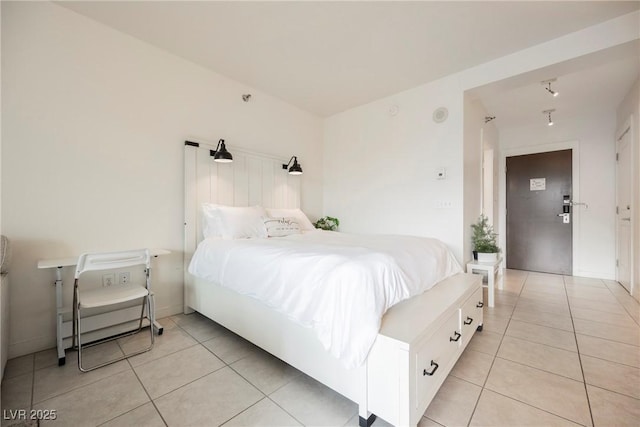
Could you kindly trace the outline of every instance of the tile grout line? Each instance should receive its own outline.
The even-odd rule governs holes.
[[[474,416],[481,397],[485,389],[486,384],[493,368],[499,351],[511,321],[512,317],[510,316],[505,329],[502,335],[495,355],[493,355],[493,359],[490,367],[486,377],[481,387],[480,393],[469,418],[466,425],[469,426]],[[516,304],[514,307],[514,312],[518,301],[526,283],[529,274],[528,271],[524,279],[516,300]],[[484,311],[483,313],[483,323],[484,321]],[[504,276],[500,280],[504,280]]]
[[[40,404],[53,399],[64,395],[82,388],[96,383],[110,377],[127,371],[123,369],[117,372],[113,372],[113,373],[107,376],[95,379],[87,383],[74,386],[63,392],[55,394],[49,396],[44,399],[33,403]],[[52,368],[55,366],[51,366],[47,368]],[[34,375],[34,383],[35,381],[35,373]],[[60,368],[60,365],[55,368]],[[34,398],[32,395],[32,401]]]
[[[593,412],[589,395],[587,387],[587,384],[582,361],[582,356],[580,351],[580,347],[578,342],[573,315],[571,309],[571,304],[568,303],[571,320],[573,329],[574,337],[578,351],[578,358],[583,381],[584,388],[591,421],[591,425],[595,427],[595,425],[593,416]],[[568,302],[568,293],[566,289],[566,283],[565,285],[565,291],[567,298]],[[563,283],[565,280],[563,276]]]
[[[255,385],[247,378],[246,378],[229,364],[228,367],[234,372],[246,381],[264,395],[264,398],[260,400],[250,407],[254,406],[265,398],[269,400],[281,409],[287,414],[293,418],[296,422],[300,423],[300,425],[304,426],[304,423],[297,419],[294,415],[290,413],[284,408],[272,399],[271,400],[270,395],[285,387],[287,385],[291,383],[293,379],[282,385],[273,391],[268,395],[261,390]],[[225,422],[227,422],[249,409],[247,408],[236,415]],[[238,359],[232,363],[234,363],[243,359]],[[302,372],[295,368],[291,367],[299,372]],[[290,367],[291,365],[286,364]],[[287,362],[282,361],[283,363]]]
[[[277,406],[290,416],[297,422],[304,427],[304,424],[294,416],[287,411],[274,401],[267,395],[250,381],[241,374],[235,369],[230,365],[232,364],[249,356],[248,355],[244,357],[234,361],[230,364],[223,360],[210,349],[186,330],[181,327],[181,325],[176,322],[173,322],[186,333],[197,341],[198,345],[200,345],[220,360],[224,365],[230,369],[246,381],[253,387],[257,389],[264,397],[257,402],[225,421],[221,425],[231,420],[255,405],[266,398]],[[282,388],[291,382],[291,380],[274,391],[274,392]],[[215,336],[210,339],[216,338]],[[219,369],[215,371],[214,372],[218,371]],[[210,373],[206,375],[210,375]],[[181,386],[180,388],[185,386]]]
[[[611,289],[605,283],[606,289],[607,289],[611,292],[618,303],[639,327],[640,325],[640,321],[636,320],[628,309],[626,305],[621,302],[621,301],[615,293],[611,291]],[[636,301],[629,293],[629,295],[625,294],[625,299],[627,296],[632,299],[632,300],[638,304],[640,304],[640,302]],[[622,286],[619,284],[618,282],[618,286]]]
[[[575,424],[579,424],[579,422],[575,420],[568,418],[565,416],[554,413],[547,410],[531,404],[520,400],[512,396],[506,395],[497,391],[489,389],[485,389],[488,391],[496,394],[511,400],[513,400],[522,404],[536,409],[540,411],[551,415],[555,417],[563,419]]]
[[[127,359],[132,371],[139,383],[142,388],[149,399],[149,400],[160,417],[165,426],[168,426],[168,424],[164,417],[157,406],[155,402],[150,395],[131,363],[128,359]],[[126,412],[127,413],[137,409],[137,408],[135,408],[130,411]],[[144,404],[138,407],[144,406]],[[125,414],[121,414],[120,416],[124,415]]]
[[[101,424],[101,425],[121,416],[131,412],[147,404],[147,403],[151,403],[165,425],[168,426],[168,424],[161,412],[158,408],[154,399],[150,395],[144,384],[139,377],[134,367],[131,362],[130,358],[126,358],[127,363],[128,363],[131,370],[135,376],[145,393],[150,400],[139,406],[108,420]],[[165,355],[141,364],[137,366],[141,366],[159,359],[163,357],[172,355],[180,351],[193,347],[197,345],[201,345],[201,343],[193,337],[185,330],[180,327],[177,323],[170,320],[178,327],[181,329],[196,341],[196,344],[187,347]],[[116,342],[123,354],[126,354],[118,339]],[[217,371],[217,370],[198,378],[198,379]],[[183,387],[184,385],[176,389],[176,390]],[[163,395],[158,397],[165,396]]]
[[[532,369],[549,374],[566,379],[574,381],[579,383],[583,382],[578,379],[572,378],[562,374],[560,374],[536,367],[527,364],[523,362],[516,361],[502,357],[496,356],[496,359],[500,358],[499,359],[528,368]]]
[[[507,335],[505,332],[505,336],[516,339],[524,341],[528,343],[536,344],[541,345],[555,349],[560,350],[561,350],[573,353],[577,353],[577,345],[575,351],[573,350],[568,350],[567,348],[559,347],[555,345],[552,345],[545,343],[534,341],[524,338],[517,336],[511,335]],[[568,334],[572,333],[568,331],[564,331],[562,332],[567,332]],[[534,324],[532,325],[539,326],[543,326],[541,325]],[[513,319],[517,321],[519,320],[515,319]]]

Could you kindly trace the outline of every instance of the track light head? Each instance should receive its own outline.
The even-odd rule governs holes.
[[[551,114],[557,110],[554,109],[548,109],[550,110],[545,110],[541,112],[546,115],[547,115],[548,119],[548,126],[553,126],[554,124],[553,120],[552,119]]]
[[[555,79],[551,79],[543,81],[542,80],[541,84],[546,87],[544,89],[548,92],[554,97],[557,97],[559,94],[559,92],[555,91],[551,88],[551,84],[557,80],[557,79],[553,78]]]
[[[487,123],[495,119],[497,117],[493,116],[485,116],[484,121],[486,123]]]

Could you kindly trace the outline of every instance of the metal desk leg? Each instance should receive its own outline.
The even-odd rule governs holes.
[[[157,335],[162,335],[163,333],[163,327],[160,323],[155,320],[155,299],[152,299],[153,303],[152,305],[153,315],[154,321],[152,326],[149,326],[154,328]],[[151,263],[149,268],[150,270],[153,268],[152,267]],[[157,258],[157,255],[154,255],[154,258]],[[151,272],[151,270],[150,272],[149,270],[149,275]]]
[[[65,364],[65,350],[63,346],[63,334],[62,330],[63,316],[63,302],[62,291],[63,287],[62,272],[63,267],[59,265],[56,269],[56,279],[55,283],[56,291],[56,336],[58,360],[58,365],[61,366]]]
[[[163,327],[159,322],[155,321],[154,321],[153,325],[156,333],[158,334],[156,335],[162,335],[163,333]]]

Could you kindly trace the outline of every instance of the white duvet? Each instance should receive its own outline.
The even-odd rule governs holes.
[[[319,230],[280,238],[227,240],[206,239],[200,243],[189,266],[189,273],[258,299],[302,325],[313,328],[323,347],[350,369],[359,366],[364,362],[377,335],[383,314],[394,304],[423,292],[443,279],[461,271],[461,267],[446,246],[440,240],[413,236],[357,235]]]

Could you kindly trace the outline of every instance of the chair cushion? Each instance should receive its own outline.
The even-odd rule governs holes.
[[[129,301],[147,296],[149,292],[144,286],[132,284],[127,285],[116,285],[88,290],[81,290],[79,293],[79,303],[81,308],[91,308],[105,306]]]

